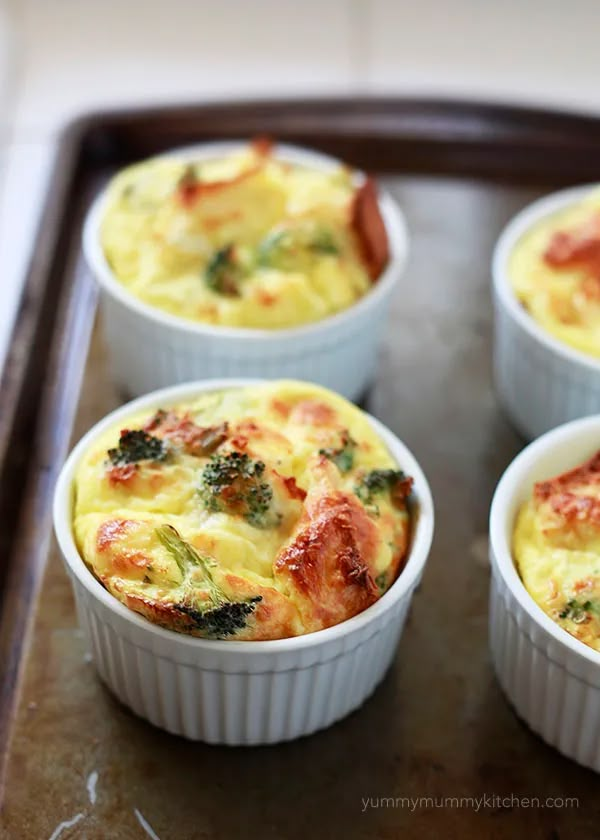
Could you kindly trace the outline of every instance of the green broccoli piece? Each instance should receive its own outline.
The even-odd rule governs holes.
[[[323,228],[318,228],[309,244],[309,250],[316,254],[320,254],[335,255],[339,254],[339,249],[331,232]]]
[[[286,238],[290,237],[288,231],[276,231],[271,233],[259,244],[257,252],[257,259],[258,265],[265,267],[269,267],[273,265],[279,253],[285,246]]]
[[[259,245],[257,256],[258,264],[265,267],[275,267],[280,269],[293,271],[300,265],[303,256],[336,255],[340,252],[331,232],[325,228],[312,226],[276,230],[267,236]]]
[[[352,438],[347,430],[342,432],[341,441],[341,446],[337,448],[331,447],[323,448],[319,450],[319,454],[325,456],[335,464],[341,473],[345,473],[351,470],[354,464],[354,452],[357,444]]]
[[[246,626],[248,617],[255,611],[257,602],[262,600],[261,596],[255,596],[246,601],[234,602],[224,602],[217,606],[204,610],[200,610],[184,604],[176,605],[177,610],[193,619],[196,630],[201,632],[205,636],[210,638],[221,639],[234,634]]]
[[[240,282],[243,278],[244,272],[236,257],[236,247],[232,244],[228,244],[214,253],[205,269],[204,278],[206,285],[213,291],[224,296],[235,297],[240,297]]]
[[[592,601],[588,600],[580,604],[576,599],[570,599],[559,614],[559,617],[563,619],[569,619],[577,624],[585,622],[589,616],[590,613],[595,610],[595,606]]]
[[[375,579],[375,583],[379,591],[381,595],[386,591],[387,587],[388,579],[388,575],[387,570],[379,574]]]
[[[371,507],[378,513],[378,507],[376,503],[376,498],[386,492],[390,493],[392,503],[397,506],[401,506],[410,494],[412,485],[412,479],[406,476],[403,471],[391,469],[377,469],[369,472],[355,485],[354,492],[365,506]]]
[[[110,448],[107,453],[109,458],[113,465],[133,464],[143,460],[156,461],[164,461],[168,453],[167,447],[164,441],[142,430],[122,430],[117,448]]]
[[[262,461],[252,461],[247,454],[234,451],[229,453],[212,455],[201,476],[200,495],[207,510],[211,512],[226,512],[244,517],[252,526],[259,528],[268,525],[267,516],[274,493],[269,485],[261,480],[266,467]]]
[[[198,553],[195,548],[181,538],[176,529],[169,525],[163,525],[156,529],[157,537],[175,560],[185,580],[188,576],[191,569],[199,570],[202,574],[204,583],[210,599],[202,604],[195,603],[191,604],[183,603],[174,605],[175,610],[193,619],[195,630],[210,638],[224,638],[232,635],[246,626],[249,617],[254,613],[257,603],[262,600],[262,596],[256,596],[240,601],[231,601],[215,582],[210,571],[209,562]]]

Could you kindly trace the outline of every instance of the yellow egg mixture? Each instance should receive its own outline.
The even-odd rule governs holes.
[[[77,545],[90,570],[117,599],[151,621],[174,630],[210,638],[275,639],[311,632],[343,621],[375,602],[390,587],[406,560],[410,531],[408,500],[413,480],[403,474],[361,410],[320,386],[284,381],[203,394],[183,405],[166,405],[139,413],[102,435],[81,459],[74,484],[73,523]]]
[[[371,180],[357,188],[351,170],[342,167],[326,172],[286,163],[273,156],[269,143],[257,142],[222,159],[190,161],[167,157],[157,158],[129,167],[114,178],[109,186],[101,230],[101,242],[108,264],[119,281],[138,299],[163,311],[190,320],[215,325],[268,329],[291,327],[317,321],[349,307],[367,292],[388,260],[387,237]]]
[[[600,650],[600,452],[587,462],[555,478],[536,484],[531,499],[524,503],[518,515],[513,540],[513,548],[515,563],[525,586],[539,606],[558,624],[578,639],[596,650]]]
[[[594,190],[582,200],[539,221],[520,238],[509,259],[508,272],[514,290],[519,300],[535,320],[551,335],[568,345],[593,356],[600,356],[600,190]]]

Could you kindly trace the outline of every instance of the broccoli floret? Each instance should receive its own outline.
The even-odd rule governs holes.
[[[325,456],[336,465],[340,472],[345,473],[351,470],[354,464],[354,452],[356,447],[356,443],[352,438],[347,430],[342,433],[341,440],[341,446],[337,448],[331,447],[320,449],[319,454]]]
[[[233,451],[225,454],[216,454],[212,456],[202,472],[200,490],[200,495],[207,510],[211,512],[226,512],[243,516],[254,527],[264,527],[268,524],[267,517],[273,495],[271,487],[261,480],[265,469],[265,464],[261,461],[252,461],[247,454]]]
[[[331,232],[323,228],[319,228],[315,233],[309,245],[309,249],[314,253],[321,254],[336,255],[339,253],[339,249]]]
[[[118,446],[108,450],[107,454],[113,465],[133,464],[143,460],[158,461],[164,461],[167,456],[168,452],[165,442],[143,430],[122,430],[120,436]]]
[[[354,488],[355,493],[365,506],[371,507],[378,513],[376,497],[387,491],[390,495],[393,504],[400,507],[411,493],[412,479],[406,476],[403,471],[391,469],[375,469],[366,474]]]
[[[274,231],[265,238],[259,246],[257,255],[258,265],[278,268],[284,270],[295,270],[301,262],[303,256],[336,255],[340,252],[331,232],[323,227],[310,225]]]
[[[388,575],[387,570],[379,574],[375,579],[375,583],[379,590],[380,594],[382,594],[387,590]]]
[[[176,605],[177,610],[193,619],[196,630],[208,637],[219,639],[232,635],[246,626],[248,617],[255,611],[257,602],[262,600],[261,596],[256,596],[245,601],[235,602],[225,602],[218,606],[202,610],[185,605]]]
[[[577,599],[570,599],[559,614],[559,617],[563,619],[569,619],[575,623],[583,623],[589,617],[590,613],[594,611],[595,607],[592,601],[588,600],[582,603],[578,603]]]
[[[156,535],[175,560],[185,580],[192,569],[201,571],[204,583],[209,596],[207,601],[200,603],[191,603],[174,604],[175,609],[193,620],[195,630],[210,638],[223,638],[234,634],[245,627],[248,619],[256,609],[256,604],[262,600],[261,596],[256,596],[240,601],[231,601],[215,582],[211,574],[208,561],[199,554],[195,548],[181,538],[176,529],[169,525],[163,525],[156,529]]]
[[[244,275],[244,271],[236,258],[236,250],[234,244],[229,244],[215,252],[204,271],[204,279],[207,286],[216,293],[231,297],[240,297],[239,285]]]

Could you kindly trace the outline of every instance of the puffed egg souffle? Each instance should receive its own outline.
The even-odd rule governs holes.
[[[595,357],[600,357],[600,189],[593,189],[578,201],[539,220],[520,238],[509,259],[508,271],[514,292],[521,303],[538,324],[554,337],[574,348]]]
[[[389,261],[388,237],[380,212],[374,182],[343,166],[324,171],[278,159],[269,141],[257,141],[220,159],[182,160],[173,155],[154,158],[122,170],[109,185],[100,236],[105,258],[118,281],[138,299],[165,312],[193,321],[214,325],[262,329],[287,328],[318,321],[347,308],[367,293]]]
[[[74,483],[73,528],[79,552],[94,575],[115,598],[150,621],[168,629],[208,638],[247,640],[280,639],[313,632],[342,622],[373,604],[392,584],[405,564],[411,533],[411,477],[404,474],[372,427],[366,415],[344,399],[318,386],[290,380],[204,393],[186,404],[167,405],[139,414],[100,437],[79,462]]]
[[[514,534],[513,548],[516,566],[526,588],[537,603],[554,621],[575,637],[596,650],[600,650],[600,451],[589,460],[579,466],[552,479],[535,484],[532,496],[520,509]]]

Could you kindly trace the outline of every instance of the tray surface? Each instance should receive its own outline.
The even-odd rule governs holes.
[[[545,114],[536,121],[530,112],[457,106],[388,102],[379,112],[372,103],[337,103],[335,107],[278,105],[277,117],[241,106],[222,109],[220,122],[207,129],[204,110],[96,118],[70,135],[56,207],[65,216],[48,241],[43,273],[57,291],[45,375],[54,377],[39,394],[36,444],[20,456],[29,470],[19,522],[29,524],[27,533],[7,544],[11,558],[22,558],[21,574],[9,565],[5,575],[1,645],[4,687],[0,732],[7,748],[0,837],[46,839],[65,821],[60,837],[139,838],[149,835],[144,819],[160,839],[251,837],[255,831],[268,838],[342,837],[464,837],[594,837],[600,811],[597,776],[560,756],[521,724],[501,694],[490,665],[487,644],[487,519],[492,493],[502,470],[524,444],[501,414],[491,386],[491,314],[489,260],[494,241],[507,219],[526,202],[564,182],[595,177],[591,149],[600,132],[595,122]],[[304,141],[377,169],[406,212],[412,239],[409,266],[390,313],[378,375],[367,407],[413,449],[431,482],[437,517],[434,547],[390,674],[363,708],[330,729],[294,743],[274,747],[231,749],[190,743],[158,731],[122,708],[100,684],[77,627],[68,580],[53,544],[46,564],[48,536],[47,501],[56,469],[66,450],[94,308],[94,294],[79,253],[80,213],[107,172],[129,158],[201,136],[258,132],[261,120],[275,122],[278,136]],[[96,328],[85,367],[75,426],[76,437],[121,401],[107,380],[102,343]],[[454,806],[441,798],[485,796],[578,797],[580,807]],[[13,356],[9,385],[23,400],[22,370]],[[554,168],[549,163],[567,149],[580,151],[576,162]],[[549,148],[545,171],[533,152],[536,142]],[[427,149],[411,150],[419,131]],[[429,801],[402,803],[404,797],[430,797]],[[31,298],[32,325],[41,310]],[[5,425],[6,440],[15,440],[15,430]],[[9,632],[20,627],[20,644]]]

